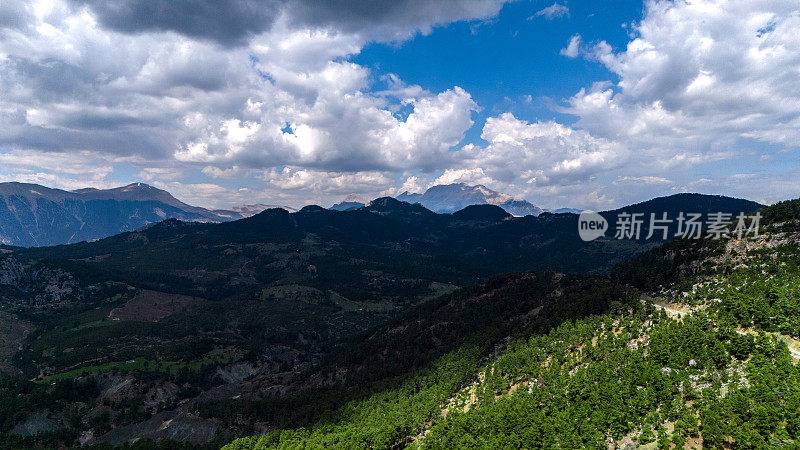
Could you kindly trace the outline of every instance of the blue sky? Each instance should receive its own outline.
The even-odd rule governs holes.
[[[796,2],[731,0],[586,1],[420,0],[321,3],[296,0],[214,2],[202,0],[176,8],[169,2],[70,0],[9,0],[0,5],[0,162],[0,178],[70,189],[88,186],[110,187],[140,180],[168,190],[186,202],[219,208],[248,203],[329,205],[352,193],[371,198],[453,182],[485,185],[547,207],[611,208],[661,195],[687,191],[731,195],[769,203],[800,195],[798,153],[800,138],[800,42],[800,6]]]
[[[641,19],[643,5],[641,1],[597,2],[568,2],[569,15],[548,19],[535,14],[554,3],[538,1],[513,3],[504,6],[497,18],[481,23],[457,23],[438,28],[429,35],[421,35],[399,45],[372,42],[351,60],[370,68],[376,73],[394,73],[410,84],[417,84],[433,91],[441,91],[455,85],[465,88],[484,109],[476,117],[479,126],[488,116],[510,111],[520,118],[531,121],[556,119],[568,123],[575,120],[572,116],[557,113],[552,106],[597,80],[611,79],[614,75],[596,62],[563,57],[559,52],[574,34],[581,34],[587,42],[605,40],[615,47],[623,47],[628,43],[629,24]],[[480,137],[480,128],[475,126],[471,138]]]

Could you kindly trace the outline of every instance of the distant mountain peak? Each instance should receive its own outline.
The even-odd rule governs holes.
[[[307,213],[314,212],[327,211],[326,209],[318,205],[312,205],[314,204],[310,205],[307,205],[302,208],[301,208],[299,212]]]
[[[122,190],[128,192],[128,191],[141,190],[147,191],[148,190],[153,190],[164,191],[147,184],[139,182],[135,182],[137,183],[132,183],[126,186],[122,187]]]
[[[355,194],[350,194],[342,201],[345,202],[354,202],[366,204],[367,202],[368,201],[359,195]]]
[[[365,206],[369,202],[362,197],[356,194],[350,194],[342,201],[331,206],[330,209],[338,211],[346,211],[360,208]]]
[[[453,213],[472,205],[480,205],[487,204],[499,206],[511,215],[518,216],[532,215],[537,216],[543,212],[540,208],[523,199],[516,198],[510,195],[492,190],[483,185],[469,185],[465,183],[455,183],[451,184],[432,186],[423,193],[419,194],[414,194],[407,192],[400,194],[397,198],[411,203],[418,202],[434,212],[441,213]]]
[[[258,204],[250,204],[235,206],[230,208],[229,211],[214,211],[219,214],[224,214],[228,212],[234,212],[245,218],[253,216],[263,211],[270,209],[279,208],[291,212],[297,212],[297,209],[288,206],[256,203]]]
[[[369,202],[366,206],[371,209],[399,209],[406,205],[410,205],[410,203],[406,202],[390,197],[381,197],[373,200]]]

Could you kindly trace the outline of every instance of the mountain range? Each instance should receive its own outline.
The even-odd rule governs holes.
[[[178,200],[168,192],[143,183],[135,183],[111,189],[88,188],[69,191],[54,189],[35,184],[9,182],[0,184],[0,244],[29,247],[68,244],[88,240],[104,238],[123,232],[136,230],[144,226],[168,219],[178,219],[184,221],[217,223],[245,218],[278,206],[259,204],[237,206],[227,210],[210,209],[189,205]],[[290,207],[279,206],[291,211],[297,211]]]
[[[423,193],[414,193],[404,192],[395,198],[409,203],[419,203],[435,213],[450,214],[463,209],[468,206],[489,204],[498,206],[510,214],[519,217],[530,215],[537,216],[543,212],[580,214],[580,209],[562,208],[555,210],[545,210],[525,200],[492,190],[482,185],[471,186],[464,183],[432,186]],[[364,207],[368,202],[360,196],[350,195],[341,202],[333,205],[330,209],[342,211]]]
[[[525,200],[515,198],[507,194],[500,193],[489,189],[482,185],[471,186],[462,183],[445,185],[438,185],[431,187],[421,194],[405,192],[396,197],[399,200],[411,203],[419,203],[431,210],[440,213],[452,213],[462,209],[469,205],[488,204],[499,206],[513,216],[523,216],[530,215],[537,216],[542,213],[542,209]]]
[[[300,393],[286,398],[269,397],[252,404],[219,401],[202,409],[207,417],[250,413],[277,426],[231,442],[224,450],[298,447],[311,448],[354,448],[367,441],[374,448],[666,448],[783,448],[800,444],[800,357],[798,269],[800,200],[761,209],[764,226],[757,240],[732,236],[720,240],[677,239],[616,267],[609,277],[539,272],[507,274],[411,308],[389,322],[363,333],[300,380]]]
[[[244,215],[233,211],[215,211],[188,205],[178,200],[166,191],[141,183],[136,183],[117,188],[103,190],[90,188],[71,191],[48,188],[40,185],[11,182],[0,184],[0,243],[19,246],[40,246],[65,244],[101,238],[127,231],[132,231],[145,225],[172,218],[188,221],[215,222],[239,219]]]
[[[210,209],[189,205],[178,200],[168,192],[143,183],[136,183],[112,189],[100,189],[90,188],[67,191],[34,184],[10,182],[0,184],[0,244],[29,247],[68,244],[86,240],[99,239],[168,219],[198,222],[223,222],[250,217],[267,209],[281,208],[293,213],[298,210],[287,206],[264,204],[241,205],[224,210]],[[463,183],[430,187],[424,194],[402,193],[397,199],[411,203],[419,203],[437,213],[450,214],[472,205],[490,204],[499,206],[513,216],[539,215],[543,210],[526,201],[493,191],[483,186],[470,186]],[[352,194],[330,209],[342,211],[365,207],[369,201]],[[565,208],[551,212],[580,212]]]

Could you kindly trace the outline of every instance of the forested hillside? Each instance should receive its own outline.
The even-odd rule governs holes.
[[[447,335],[452,345],[439,345],[441,356],[433,357],[423,346],[411,345],[413,357],[408,373],[382,382],[360,382],[360,395],[353,394],[347,401],[325,403],[326,407],[337,405],[336,413],[288,419],[281,429],[231,443],[226,449],[315,447],[362,448],[458,448],[621,447],[631,445],[651,447],[765,448],[794,447],[800,442],[800,371],[797,366],[800,311],[800,255],[799,200],[763,209],[766,225],[758,238],[731,238],[720,241],[674,241],[617,267],[609,278],[566,281],[566,285],[525,285],[524,279],[548,279],[545,274],[495,280],[505,288],[484,288],[495,295],[478,294],[460,305],[449,302],[453,312],[469,307],[498,317],[503,326],[486,325],[483,329]],[[370,341],[381,342],[389,352],[428,330],[447,329],[434,306],[424,314],[413,315],[355,345],[371,349]],[[363,351],[358,367],[381,367],[387,352]],[[549,287],[551,301],[534,299]],[[510,321],[490,305],[519,318]],[[534,308],[522,315],[510,305]]]

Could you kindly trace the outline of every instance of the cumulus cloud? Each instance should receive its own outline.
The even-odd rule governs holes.
[[[243,14],[215,14],[223,4],[195,2],[66,2],[56,0],[34,4],[3,3],[0,46],[0,127],[0,147],[58,152],[94,151],[110,160],[135,161],[146,167],[179,162],[202,165],[205,175],[221,178],[254,169],[291,165],[330,171],[386,170],[413,166],[429,170],[448,166],[448,150],[460,141],[473,123],[471,115],[478,107],[467,92],[457,86],[436,94],[405,83],[395,75],[386,75],[387,90],[371,93],[371,70],[347,61],[346,57],[360,51],[367,38],[348,32],[348,26],[333,27],[348,15],[342,11],[359,7],[352,1],[331,12],[328,19],[282,1],[279,7],[296,15],[281,14],[262,28],[248,25],[246,12],[264,7],[256,2],[235,2],[229,11]],[[371,3],[360,6],[375,24],[391,23],[409,33],[440,23],[495,14],[503,2],[451,2],[413,4],[392,2],[384,11]],[[218,27],[208,33],[225,33],[227,37],[196,35],[214,27],[183,29],[217,21],[246,21],[241,27]],[[182,17],[150,14],[163,10],[169,12],[183,4]],[[226,47],[218,44],[242,38],[247,33],[247,45]],[[409,114],[398,116],[396,104],[402,104]]]
[[[415,175],[406,178],[403,184],[397,191],[397,193],[401,193],[405,192],[412,193],[422,193],[426,190],[426,186],[422,183],[419,177]]]
[[[543,207],[558,207],[566,204],[599,209],[612,205],[615,200],[604,188],[598,178],[602,176],[615,178],[614,173],[626,165],[632,154],[623,144],[594,136],[584,130],[580,130],[552,121],[529,122],[519,119],[510,113],[488,118],[480,135],[487,145],[468,144],[453,153],[452,166],[440,172],[417,174],[406,178],[402,188],[395,191],[421,192],[434,185],[458,183],[481,184],[495,190],[528,199]]]
[[[489,118],[484,127],[481,137],[489,143],[487,147],[472,147],[462,150],[472,166],[481,168],[490,176],[497,181],[534,183],[539,186],[573,184],[605,171],[619,167],[628,160],[629,150],[619,143],[596,137],[585,131],[572,128],[553,121],[529,123],[519,119],[510,113],[505,113],[497,117]]]
[[[643,21],[634,28],[635,36],[622,51],[615,51],[604,41],[596,45],[591,55],[620,78],[616,84],[598,84],[588,90],[583,90],[570,99],[567,111],[579,117],[578,125],[602,137],[629,140],[645,150],[669,154],[685,151],[715,152],[735,146],[745,139],[794,146],[800,139],[800,78],[796,75],[800,62],[800,8],[797,3],[736,0],[730,1],[695,0],[690,2],[648,1]]]
[[[221,165],[243,163],[253,169],[295,164],[310,167],[348,171],[371,170],[402,170],[408,167],[435,169],[447,165],[451,157],[450,148],[458,143],[473,123],[470,113],[478,108],[466,91],[457,87],[439,94],[408,100],[413,110],[403,121],[389,112],[382,97],[364,94],[358,90],[359,83],[348,84],[356,74],[333,79],[344,80],[344,85],[329,84],[328,89],[319,89],[313,102],[306,103],[298,102],[296,97],[285,96],[286,100],[276,105],[276,96],[250,99],[250,109],[242,113],[250,120],[231,119],[221,120],[194,114],[189,125],[198,132],[197,138],[187,143],[176,155],[178,160]],[[351,64],[333,63],[323,70],[360,72],[364,70]],[[275,118],[276,109],[283,114]]]
[[[272,168],[263,173],[263,179],[268,182],[268,190],[270,197],[283,197],[288,204],[300,206],[310,203],[321,204],[331,204],[339,201],[345,196],[355,192],[371,199],[378,196],[389,195],[395,192],[392,188],[396,180],[391,173],[376,171],[344,172],[317,170],[294,167]]]
[[[443,174],[430,183],[428,187],[435,185],[444,185],[457,183],[474,184],[485,184],[492,183],[494,180],[487,176],[481,167],[475,167],[477,168],[465,169],[446,169]]]

